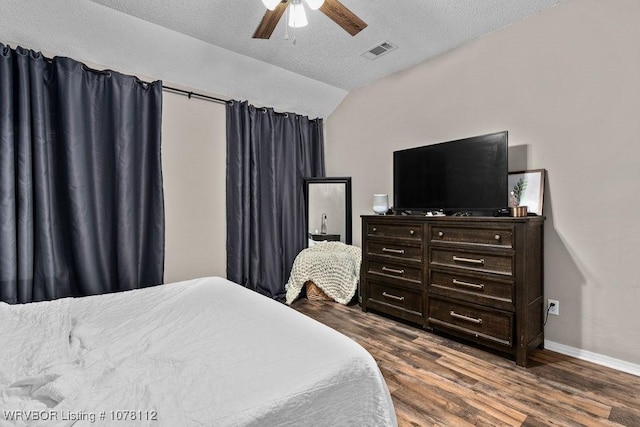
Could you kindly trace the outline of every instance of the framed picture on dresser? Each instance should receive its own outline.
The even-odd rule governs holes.
[[[529,213],[534,213],[539,216],[543,215],[544,190],[546,169],[536,169],[530,170],[511,172],[508,173],[509,207],[522,206],[527,206]]]

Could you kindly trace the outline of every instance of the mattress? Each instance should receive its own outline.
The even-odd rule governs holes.
[[[302,425],[335,426],[343,425],[374,426],[396,425],[395,413],[386,384],[372,356],[354,341],[284,305],[221,278],[212,277],[118,293],[19,305],[0,304],[0,425],[62,425],[223,426],[293,426]]]

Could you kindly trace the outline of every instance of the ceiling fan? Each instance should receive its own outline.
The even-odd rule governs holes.
[[[278,23],[288,6],[292,5],[289,14],[289,21],[288,25],[292,27],[302,27],[308,24],[302,3],[302,0],[262,0],[264,4],[268,9],[265,14],[252,37],[259,39],[269,39]],[[319,10],[340,26],[352,36],[354,36],[367,27],[367,24],[337,0],[305,0],[309,8],[313,10]]]

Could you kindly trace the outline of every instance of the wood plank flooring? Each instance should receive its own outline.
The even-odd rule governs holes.
[[[472,346],[461,343],[373,313],[363,313],[358,305],[344,306],[331,301],[308,300],[303,298],[293,303],[293,308],[343,333],[367,349],[376,360],[391,392],[400,426],[547,426],[640,426],[640,377],[628,374],[546,350],[534,352],[532,366],[526,369],[516,366],[513,361]]]

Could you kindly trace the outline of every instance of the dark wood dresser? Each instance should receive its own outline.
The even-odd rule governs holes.
[[[543,324],[544,308],[543,285],[543,217],[436,217],[414,216],[362,216],[362,247],[361,294],[363,311],[371,310],[403,319],[431,330],[440,331],[481,344],[511,355],[519,366],[526,366],[529,352],[543,345]]]

